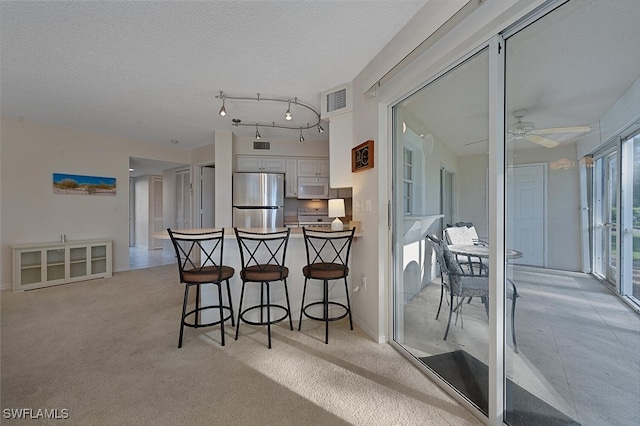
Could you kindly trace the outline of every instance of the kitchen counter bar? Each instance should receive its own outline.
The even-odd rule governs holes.
[[[194,228],[192,229],[187,229],[175,230],[176,232],[187,233],[192,233],[196,234],[218,230],[221,228]],[[282,228],[239,228],[239,229],[251,232],[266,232],[286,230],[286,226]],[[290,239],[303,239],[302,225],[298,227],[291,227]],[[166,230],[153,233],[153,238],[162,239],[169,239],[169,236]],[[225,233],[224,238],[227,239],[231,238],[235,239],[234,228],[225,228]],[[331,230],[327,227],[318,227],[316,228],[309,226],[308,229],[316,229],[322,231]],[[355,238],[363,237],[363,234],[356,229]],[[349,228],[345,227],[345,231]]]

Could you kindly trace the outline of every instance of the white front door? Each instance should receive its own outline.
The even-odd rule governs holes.
[[[545,165],[539,164],[514,166],[508,170],[512,177],[507,179],[508,185],[507,192],[512,198],[507,202],[508,206],[507,234],[510,238],[506,245],[523,253],[523,257],[513,263],[536,266],[545,266],[545,175]]]

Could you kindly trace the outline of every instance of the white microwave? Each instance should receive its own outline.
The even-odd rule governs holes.
[[[329,199],[330,197],[329,177],[298,177],[298,199]]]

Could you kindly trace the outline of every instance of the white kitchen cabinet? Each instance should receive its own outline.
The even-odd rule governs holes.
[[[80,241],[12,245],[14,266],[13,285],[14,291],[20,291],[79,281],[108,277],[112,276],[112,240],[85,240]]]
[[[287,158],[286,161],[285,184],[285,198],[297,198],[298,184],[297,186],[298,168],[298,160],[294,158]]]
[[[265,157],[245,156],[236,156],[236,172],[253,172],[286,173],[286,162],[284,158]]]
[[[298,159],[298,177],[329,177],[330,169],[329,159],[323,158],[318,159]]]

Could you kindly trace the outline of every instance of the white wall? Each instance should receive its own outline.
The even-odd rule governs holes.
[[[324,141],[309,141],[301,142],[297,139],[277,140],[269,140],[271,150],[254,150],[253,147],[254,138],[242,138],[234,137],[234,155],[276,156],[277,157],[329,157],[329,145],[328,140]],[[297,136],[297,133],[293,132],[291,133]]]
[[[2,155],[1,159],[0,190],[2,202],[0,206],[2,221],[0,225],[0,276],[2,289],[10,288],[12,283],[12,255],[10,244],[55,241],[59,239],[61,234],[66,234],[68,239],[109,238],[113,240],[114,272],[128,270],[129,212],[129,156],[185,163],[191,163],[190,151],[178,148],[95,134],[2,118],[0,132]],[[116,177],[117,194],[113,196],[54,195],[52,189],[52,176],[54,172],[111,177]]]
[[[456,209],[454,215],[454,223],[460,221],[473,223],[479,236],[488,237],[489,231],[487,228],[487,177],[488,157],[487,153],[478,155],[464,156],[458,158],[458,167],[456,171],[460,170],[464,172],[455,174]]]

